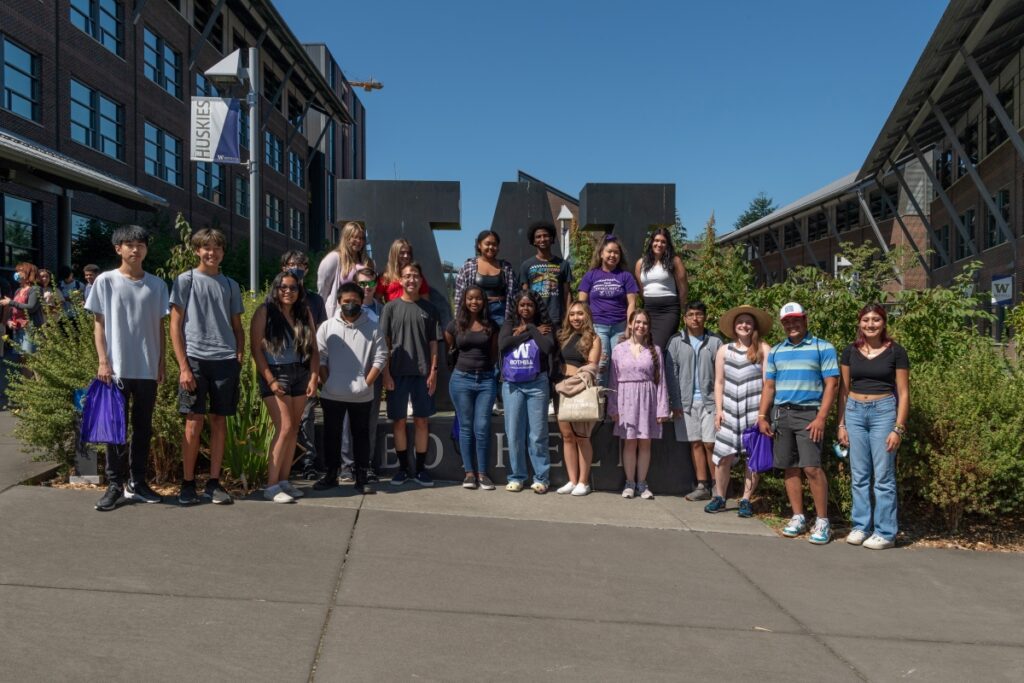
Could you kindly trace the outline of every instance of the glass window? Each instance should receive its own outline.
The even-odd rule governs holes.
[[[293,240],[305,242],[306,237],[305,218],[305,214],[294,208],[289,208],[290,218],[290,235]]]
[[[36,243],[36,235],[39,228],[39,212],[37,203],[10,195],[0,194],[0,201],[3,205],[4,224],[3,228],[2,265],[12,267],[21,261],[38,262]]]
[[[115,0],[70,0],[70,18],[72,24],[99,42],[110,51],[119,56],[123,56],[123,31],[122,6]]]
[[[281,139],[269,131],[265,131],[264,136],[264,162],[271,168],[279,173],[283,173],[283,143]]]
[[[182,95],[182,61],[181,54],[177,52],[160,37],[147,27],[144,31],[144,72],[147,78],[158,85],[170,94],[180,99]]]
[[[220,97],[220,94],[215,85],[200,72],[196,72],[196,96],[216,97]]]
[[[1004,189],[997,192],[992,199],[1010,230],[1014,230],[1010,221],[1010,194],[1008,189]],[[990,247],[1004,243],[1006,239],[1003,232],[999,227],[994,215],[989,212],[987,224],[987,245]]]
[[[0,53],[2,53],[3,71],[0,75],[3,97],[0,106],[9,111],[30,120],[39,121],[41,117],[40,104],[40,60],[39,56],[29,52],[3,36],[0,40]]]
[[[240,147],[247,149],[249,148],[249,133],[250,129],[249,122],[249,109],[247,106],[243,106],[239,118],[239,137]]]
[[[968,162],[973,166],[977,164],[979,159],[978,154],[978,125],[976,121],[966,125],[960,139],[967,157],[958,157],[957,178],[962,177],[967,174]]]
[[[182,173],[182,141],[171,134],[147,122],[145,122],[145,173],[177,186],[183,186]]]
[[[800,237],[799,228],[793,223],[789,223],[784,228],[784,248],[790,248],[800,243]]]
[[[824,212],[819,212],[808,217],[808,240],[813,241],[821,239],[827,236],[828,232],[828,227],[827,218]]]
[[[966,210],[964,214],[961,214],[960,218],[973,245],[977,245],[977,240],[975,220],[975,209],[971,208]],[[964,259],[972,253],[961,235],[958,229],[957,234],[955,260]]]
[[[109,156],[120,160],[124,160],[124,113],[121,105],[78,81],[71,79],[70,127],[71,137],[74,141],[97,150]]]
[[[234,201],[234,210],[237,215],[249,218],[249,213],[250,200],[249,193],[249,183],[247,178],[241,175],[236,175],[234,185],[235,194]]]
[[[305,188],[305,172],[303,159],[297,152],[289,150],[288,154],[289,164],[289,180],[301,188]]]
[[[950,247],[950,225],[944,225],[937,230],[937,238],[948,256]],[[935,250],[932,256],[932,260],[933,268],[938,268],[948,265],[948,261],[944,260],[938,250]]]
[[[992,153],[994,149],[1007,139],[1008,135],[990,107],[986,107],[987,116],[986,117],[986,145],[987,153]],[[1004,110],[1012,121],[1014,116],[1013,95],[1013,87],[1011,86],[997,93],[997,97]]]
[[[203,198],[221,206],[226,206],[226,174],[224,165],[210,162],[198,162],[196,166],[196,193]]]
[[[297,95],[293,92],[289,92],[288,105],[288,120],[300,133],[304,133],[304,104],[299,100]]]
[[[264,227],[279,233],[284,233],[283,226],[282,203],[280,199],[274,195],[268,192],[265,196]]]

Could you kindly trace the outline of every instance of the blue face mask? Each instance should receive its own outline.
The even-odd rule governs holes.
[[[287,270],[288,273],[296,278],[300,282],[304,279],[306,272],[305,270],[299,267],[292,267]]]
[[[13,273],[13,278],[14,282],[20,282],[21,280],[21,273],[17,271]]]

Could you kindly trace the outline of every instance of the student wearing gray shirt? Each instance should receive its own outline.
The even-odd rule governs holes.
[[[206,228],[198,231],[191,237],[191,245],[199,260],[198,266],[179,275],[175,280],[170,297],[172,346],[179,366],[179,413],[186,415],[182,449],[184,476],[178,499],[181,506],[200,503],[195,484],[195,470],[205,418],[209,412],[210,430],[210,476],[202,497],[216,504],[230,504],[232,499],[219,482],[226,436],[226,417],[235,414],[239,399],[239,377],[244,348],[244,337],[241,321],[242,305],[239,285],[220,271],[226,245],[225,236],[218,230]]]
[[[121,261],[120,268],[98,275],[92,285],[84,308],[94,314],[94,340],[99,361],[97,379],[109,384],[113,381],[124,396],[132,435],[128,445],[107,445],[106,462],[107,490],[94,507],[100,511],[114,510],[123,498],[131,502],[158,503],[162,500],[147,484],[145,479],[152,431],[152,420],[158,385],[164,378],[164,319],[168,312],[167,287],[162,280],[144,271],[141,265],[148,251],[148,233],[143,227],[128,225],[114,231],[112,241]],[[131,478],[125,483],[124,474],[127,465]]]

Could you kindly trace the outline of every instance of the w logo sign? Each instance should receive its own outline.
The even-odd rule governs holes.
[[[992,303],[995,305],[1005,306],[1013,304],[1013,275],[994,275],[992,279],[991,292]]]
[[[521,344],[513,350],[513,358],[517,360],[522,360],[529,359],[531,354],[530,341]]]
[[[502,377],[509,382],[522,382],[531,381],[537,377],[541,371],[540,350],[534,339],[529,339],[504,353],[502,367]]]

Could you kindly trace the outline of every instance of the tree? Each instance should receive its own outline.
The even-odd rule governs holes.
[[[773,203],[773,199],[769,197],[762,191],[751,201],[747,208],[736,220],[734,224],[734,229],[739,229],[760,219],[774,212],[779,207]]]
[[[695,249],[684,252],[688,274],[690,301],[702,301],[707,307],[709,325],[714,327],[720,315],[734,306],[750,302],[749,296],[754,286],[754,270],[744,256],[743,248],[739,245],[725,246],[716,244],[715,218],[713,212],[707,221],[702,238]]]

